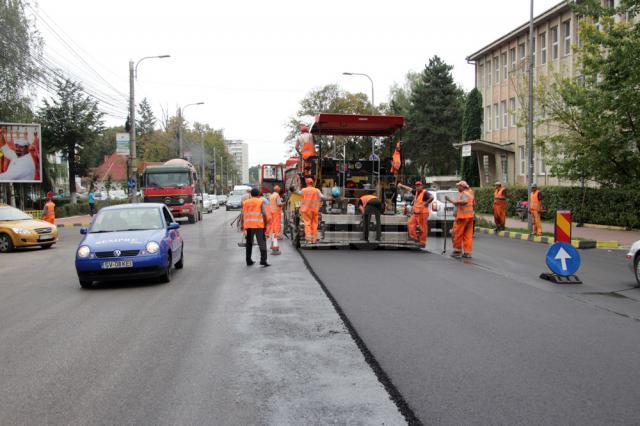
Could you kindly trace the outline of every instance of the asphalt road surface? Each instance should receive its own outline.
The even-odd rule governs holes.
[[[283,248],[283,256],[271,258],[272,268],[245,267],[243,249],[237,247],[238,235],[228,224],[238,213],[217,210],[200,223],[181,227],[185,242],[185,269],[175,272],[171,284],[137,283],[101,285],[89,291],[79,288],[73,262],[80,236],[77,228],[61,229],[62,240],[50,250],[25,250],[0,256],[0,424],[150,424],[190,424],[241,425],[248,424],[401,424],[405,421],[357,347],[332,305],[295,251]]]
[[[547,271],[544,262],[545,245],[481,235],[475,241],[474,260],[465,262],[441,255],[443,239],[431,238],[429,242],[430,253],[399,251],[308,250],[303,253],[314,271],[335,299],[368,348],[420,420],[426,424],[460,425],[465,424],[640,424],[640,294],[624,260],[624,251],[582,250],[582,267],[578,274],[584,281],[583,285],[559,286],[540,280],[539,273]]]

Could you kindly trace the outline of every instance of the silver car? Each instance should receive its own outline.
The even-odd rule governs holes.
[[[453,224],[455,207],[450,203],[445,201],[447,196],[455,200],[458,196],[458,191],[454,190],[430,190],[429,192],[433,195],[434,200],[428,207],[429,211],[428,224],[429,231],[445,232],[444,231],[445,224],[446,222],[447,234],[450,234]]]
[[[640,286],[640,240],[633,243],[629,251],[626,256],[629,266],[634,274],[637,282],[638,286]]]

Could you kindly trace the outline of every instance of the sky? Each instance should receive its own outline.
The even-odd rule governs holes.
[[[147,56],[170,54],[171,58],[146,60],[139,65],[136,83],[136,103],[147,96],[157,117],[161,117],[164,109],[174,116],[177,107],[197,102],[206,104],[188,107],[184,112],[185,120],[203,122],[224,130],[226,139],[241,139],[249,144],[249,164],[280,162],[285,159],[285,123],[297,110],[301,99],[311,90],[334,82],[350,92],[371,93],[371,84],[365,77],[341,75],[344,71],[366,73],[373,79],[376,104],[387,101],[393,83],[403,84],[407,71],[421,71],[430,57],[437,55],[452,66],[455,81],[467,91],[474,87],[474,67],[465,61],[467,56],[527,21],[529,17],[529,0],[398,1],[325,0],[312,2],[299,0],[250,1],[244,0],[186,0],[176,1],[154,0],[39,0],[27,12],[32,15],[45,43],[44,52],[51,62],[78,79],[105,103],[107,125],[121,125],[127,115],[129,87],[127,62]],[[536,0],[534,10],[536,15],[557,4],[560,0]]]

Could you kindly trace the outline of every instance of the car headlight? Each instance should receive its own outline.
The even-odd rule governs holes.
[[[27,229],[21,228],[12,228],[13,231],[17,234],[24,235],[28,235],[32,233],[32,231]]]
[[[154,254],[158,252],[160,248],[159,244],[153,241],[150,241],[146,246],[145,250],[150,254]]]
[[[90,248],[87,246],[83,245],[78,248],[77,255],[80,258],[87,258],[90,254]]]

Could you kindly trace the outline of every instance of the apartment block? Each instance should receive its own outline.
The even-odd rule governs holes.
[[[249,183],[249,173],[248,144],[240,140],[226,140],[225,142],[228,151],[233,157],[242,183]]]

